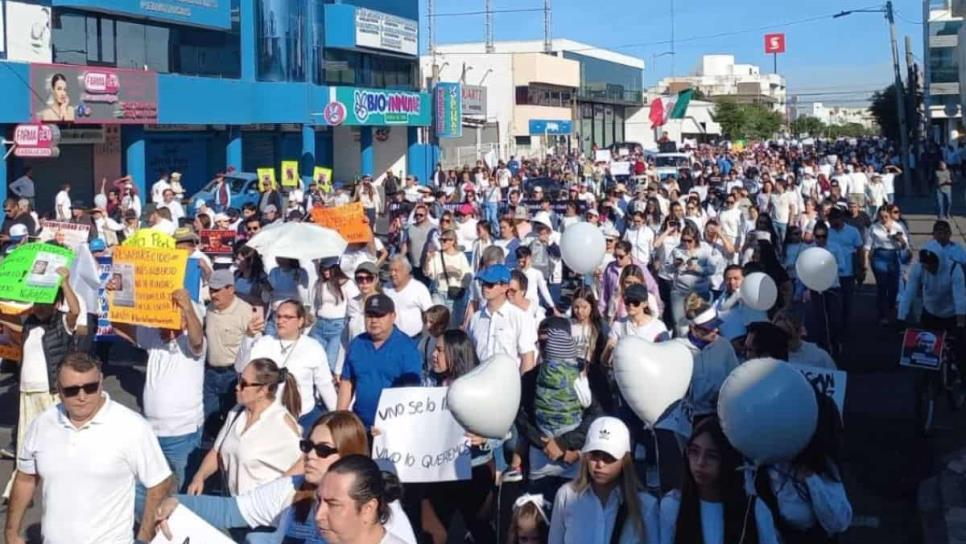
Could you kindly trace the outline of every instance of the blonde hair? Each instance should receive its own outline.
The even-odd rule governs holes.
[[[622,471],[620,483],[618,487],[627,510],[627,519],[633,522],[637,537],[642,540],[645,534],[643,517],[637,497],[637,493],[641,490],[640,482],[635,471],[630,451],[621,458]],[[592,483],[588,458],[588,454],[582,454],[577,478],[568,484],[572,486],[576,493],[582,493],[590,488]]]
[[[710,308],[710,303],[702,297],[696,293],[692,291],[685,300],[684,304],[685,308],[685,317],[689,320],[693,319]]]

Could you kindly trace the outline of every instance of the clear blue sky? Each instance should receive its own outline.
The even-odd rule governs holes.
[[[888,26],[882,13],[858,13],[837,19],[825,18],[808,22],[802,20],[823,17],[845,10],[885,6],[873,0],[733,0],[726,2],[711,0],[674,0],[676,51],[673,62],[675,75],[693,74],[701,54],[734,54],[738,63],[758,64],[765,71],[772,71],[772,57],[763,53],[763,35],[768,32],[786,33],[787,52],[778,59],[779,72],[787,78],[790,94],[801,94],[802,100],[858,106],[874,90],[887,85],[892,79]],[[552,0],[552,31],[554,37],[572,39],[644,59],[646,66],[644,76],[645,85],[650,86],[672,72],[672,59],[668,55],[652,60],[652,56],[670,50],[671,0]],[[495,40],[543,39],[543,11],[522,13],[495,13]],[[922,2],[918,0],[898,0],[893,3],[897,14],[897,35],[904,75],[904,35],[912,37],[915,60],[922,63]],[[436,44],[459,42],[484,41],[483,15],[437,17]],[[436,10],[439,14],[482,11],[485,0],[435,0]],[[491,0],[494,10],[542,8],[543,0]],[[426,0],[420,0],[422,47],[426,50]],[[833,91],[864,91],[845,94],[813,94]]]

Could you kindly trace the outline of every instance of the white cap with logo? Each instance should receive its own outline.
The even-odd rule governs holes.
[[[585,453],[596,451],[602,451],[617,459],[621,459],[625,454],[630,452],[631,445],[629,431],[627,427],[620,419],[609,416],[602,416],[592,422],[587,432],[585,444],[581,451]]]

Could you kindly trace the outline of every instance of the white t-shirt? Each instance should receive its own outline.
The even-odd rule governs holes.
[[[895,179],[895,173],[882,173],[881,176],[881,180],[884,187],[887,195],[895,193],[894,183]]]
[[[422,312],[430,308],[433,304],[430,294],[425,285],[412,278],[401,291],[389,284],[384,288],[385,293],[394,303],[396,316],[395,325],[404,333],[411,337],[415,336],[423,330],[422,317]]]
[[[301,416],[310,413],[319,398],[330,411],[336,408],[337,396],[333,383],[332,374],[325,350],[319,342],[310,336],[304,334],[295,341],[283,341],[273,336],[262,336],[256,340],[246,337],[242,344],[235,367],[238,372],[242,372],[250,360],[257,358],[270,358],[281,368],[287,368],[297,382],[301,399]],[[285,387],[281,385],[276,393],[276,404],[279,405]]]
[[[797,205],[798,197],[794,191],[784,191],[778,198],[778,202],[774,212],[774,217],[776,222],[784,224],[788,224],[792,216],[792,211]]]
[[[636,228],[628,228],[624,235],[624,239],[632,244],[632,255],[635,260],[641,263],[650,263],[651,255],[653,249],[654,233],[649,227],[643,225]]]
[[[609,335],[609,339],[617,342],[621,339],[628,336],[639,337],[651,342],[655,342],[668,339],[669,335],[665,324],[659,319],[652,317],[650,321],[642,326],[638,326],[630,322],[629,318],[623,318],[612,326]]]
[[[241,406],[237,406],[229,412],[225,423],[219,433],[215,442],[227,479],[228,490],[233,497],[247,492],[263,484],[279,478],[295,464],[301,456],[299,446],[300,434],[290,427],[289,423],[294,421],[286,409],[278,403],[273,403],[263,411],[258,420],[246,429],[247,421],[247,411]]]
[[[191,434],[204,424],[203,389],[206,348],[204,344],[198,355],[192,352],[187,333],[183,333],[171,342],[163,342],[157,329],[138,326],[136,333],[138,346],[148,352],[143,399],[143,411],[155,434],[160,437],[171,437]]]
[[[358,295],[359,291],[353,280],[349,280],[341,285],[341,300],[336,297],[336,295],[328,285],[324,283],[317,284],[316,290],[317,294],[321,289],[321,303],[316,309],[316,317],[324,319],[344,319],[347,315],[348,300],[353,297]]]
[[[25,393],[38,392],[50,392],[50,387],[45,356],[42,343],[45,330],[39,326],[32,329],[27,335],[23,342],[20,381],[20,390]]]
[[[27,474],[40,476],[43,502],[41,525],[44,542],[50,544],[130,544],[133,540],[135,489],[136,481],[148,488],[156,486],[171,476],[171,470],[149,425],[140,415],[110,399],[105,392],[104,403],[91,420],[78,429],[68,419],[61,404],[51,407],[38,416],[27,431],[18,460],[18,469]]]
[[[340,267],[347,277],[353,278],[356,270],[358,266],[365,262],[377,263],[377,257],[369,253],[368,246],[360,249],[349,249],[340,257]],[[374,237],[374,244],[377,254],[385,249],[384,245],[378,237]]]
[[[55,197],[55,210],[57,221],[68,221],[71,217],[71,200],[67,191],[60,190]]]

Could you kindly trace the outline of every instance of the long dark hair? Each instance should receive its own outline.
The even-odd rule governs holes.
[[[321,307],[323,302],[323,289],[327,288],[340,304],[343,301],[344,295],[342,291],[342,286],[349,281],[349,279],[339,265],[337,260],[335,264],[327,263],[319,266],[320,277],[317,281],[314,304],[317,308]],[[331,270],[331,276],[328,280],[324,280],[321,273],[326,269]]]
[[[688,458],[688,450],[696,438],[707,433],[718,448],[720,457],[719,485],[724,512],[724,543],[756,544],[758,540],[757,529],[750,501],[744,490],[744,474],[738,469],[743,463],[743,457],[729,442],[723,432],[717,417],[711,416],[698,423],[694,429],[684,451],[684,477],[682,482],[680,507],[676,523],[675,544],[703,544],[700,499],[697,486],[692,475]]]
[[[441,335],[444,345],[444,352],[448,368],[445,374],[440,376],[441,380],[450,379],[457,379],[476,367],[479,363],[474,346],[468,335],[463,331],[459,329],[449,329]]]
[[[841,476],[839,472],[840,462],[841,441],[843,433],[843,426],[839,411],[832,397],[815,392],[818,405],[818,417],[816,429],[811,439],[807,445],[792,462],[793,466],[800,467],[834,481],[841,481]]]

